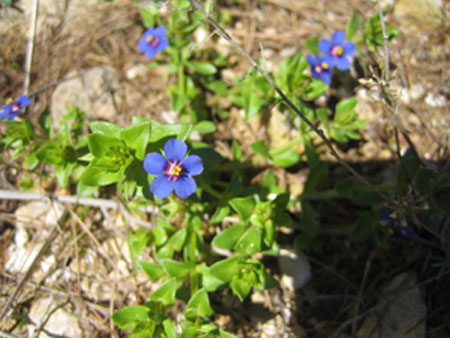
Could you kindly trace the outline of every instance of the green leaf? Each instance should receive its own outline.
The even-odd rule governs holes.
[[[243,225],[235,225],[228,228],[223,231],[215,236],[211,244],[214,246],[219,248],[231,250],[244,233],[247,227]]]
[[[89,165],[85,170],[81,177],[80,181],[83,185],[92,186],[102,186],[117,182],[123,178],[125,170],[132,161],[131,157],[122,164],[122,165],[112,162],[110,158],[107,157],[103,158],[95,158]]]
[[[168,125],[162,124],[156,121],[151,121],[151,128],[152,132],[148,143],[155,143],[165,138],[172,137],[183,140],[186,140],[190,133],[192,129],[192,124],[172,124]]]
[[[262,234],[261,230],[252,227],[248,229],[235,245],[235,250],[240,253],[245,253],[251,255],[257,252],[261,251]]]
[[[372,234],[372,228],[371,224],[372,222],[372,218],[370,214],[366,212],[364,212],[359,215],[357,220],[356,221],[352,226],[352,228],[350,234],[350,240],[353,241],[362,241],[370,239]]]
[[[174,305],[175,303],[175,296],[177,287],[177,283],[175,278],[171,278],[162,284],[155,292],[150,295],[150,300],[155,301],[160,301],[163,305],[168,306]]]
[[[203,75],[212,75],[216,73],[217,69],[212,63],[203,61],[195,61],[189,63],[189,67],[195,71],[196,72]]]
[[[223,97],[228,93],[228,88],[227,84],[223,81],[219,80],[207,83],[206,84],[207,88],[216,94]]]
[[[274,165],[275,165],[282,168],[286,168],[296,164],[301,160],[301,155],[297,152],[291,149],[288,149],[288,150],[284,152],[273,157],[272,161]]]
[[[328,127],[329,119],[329,110],[326,108],[322,107],[315,109],[315,112],[318,118],[322,124],[324,124],[325,127]]]
[[[320,96],[322,94],[328,89],[328,85],[322,81],[316,79],[312,79],[308,86],[305,89],[302,95],[301,96],[305,98],[313,100]]]
[[[246,119],[250,119],[251,117],[256,116],[259,112],[260,108],[264,105],[262,100],[258,95],[258,94],[253,91],[249,91],[244,97],[244,107]]]
[[[206,290],[201,289],[194,293],[194,294],[191,298],[186,306],[184,313],[185,317],[189,320],[194,320],[198,317],[205,318],[213,314],[213,311],[210,305],[208,294]]]
[[[328,163],[323,161],[319,161],[314,164],[315,165],[310,166],[310,169],[307,180],[305,184],[303,193],[307,193],[311,192],[319,186],[323,184],[327,181],[328,177]]]
[[[203,265],[197,265],[196,268],[197,272],[202,275],[202,285],[205,290],[209,292],[212,292],[218,290],[224,283],[223,281],[219,279],[212,275],[209,268]]]
[[[320,51],[318,47],[319,39],[319,37],[315,37],[313,38],[307,39],[305,42],[305,46],[310,53],[313,54],[320,54]]]
[[[154,281],[158,280],[164,276],[165,274],[163,267],[159,264],[144,260],[138,260],[137,262],[142,271],[147,274],[147,276]]]
[[[256,280],[256,275],[252,272],[249,273],[244,276],[246,277],[240,278],[233,278],[233,279],[230,284],[231,288],[233,292],[241,301],[242,302],[251,290],[251,289],[253,285]]]
[[[109,122],[103,121],[93,121],[89,123],[89,128],[91,129],[92,133],[95,133],[110,136],[115,138],[119,138],[120,136],[120,132],[125,129],[124,128],[118,125]]]
[[[212,133],[212,132],[216,131],[216,125],[214,122],[210,121],[200,121],[194,125],[193,130],[198,132],[202,134]]]
[[[156,3],[152,2],[150,2],[147,8],[139,8],[139,13],[140,13],[143,25],[147,28],[154,27],[156,23],[156,19],[157,19],[159,15],[159,11],[156,5]]]
[[[219,206],[216,210],[211,218],[211,223],[220,223],[225,217],[229,215],[230,211],[230,207],[227,205],[223,206]]]
[[[355,9],[353,9],[353,13],[351,18],[346,27],[346,36],[348,40],[352,40],[354,36],[357,31],[359,26],[359,22]]]
[[[348,98],[340,101],[336,106],[335,119],[338,120],[340,115],[343,113],[350,112],[354,109],[357,103],[357,99],[353,97],[352,98]]]
[[[135,234],[133,234],[129,233],[127,237],[128,244],[130,248],[131,253],[135,256],[136,256],[140,255],[147,245],[149,241],[151,233],[148,230],[144,229],[138,229]]]
[[[115,324],[124,330],[132,330],[137,323],[146,321],[148,319],[148,315],[150,310],[147,306],[135,305],[133,306],[129,306],[121,309],[113,314],[112,318]]]
[[[269,150],[265,144],[265,141],[263,140],[259,140],[257,141],[256,141],[251,144],[251,149],[257,153],[261,154],[262,155],[266,158],[271,158],[270,153],[269,155]]]
[[[186,262],[180,262],[170,259],[166,258],[160,260],[163,267],[166,273],[170,276],[179,278],[184,277],[190,273],[195,267],[195,264]]]
[[[168,338],[176,338],[177,336],[176,329],[175,331],[175,326],[170,318],[168,318],[163,321],[163,325],[164,331],[166,335],[165,337]]]
[[[87,136],[89,149],[92,154],[97,157],[108,156],[113,156],[121,152],[123,152],[124,146],[123,142],[117,138],[106,135],[100,134],[91,134]]]
[[[187,232],[186,228],[182,228],[178,230],[177,231],[174,235],[173,234],[167,243],[167,245],[173,247],[174,250],[177,251],[181,251],[184,245],[186,238]]]
[[[318,220],[319,219],[319,215],[314,209],[309,202],[308,202],[304,200],[301,204],[302,206],[302,223],[304,228],[304,232],[311,238],[312,238],[316,237],[319,233],[320,228],[320,224]]]
[[[67,185],[69,181],[70,174],[76,163],[70,162],[69,163],[56,166],[55,168],[55,172],[58,182],[61,187],[61,188],[65,188]]]
[[[58,143],[54,143],[53,141],[49,141],[46,143],[37,150],[36,155],[39,160],[45,163],[50,164],[59,164],[63,163],[64,159],[64,149],[63,145]]]
[[[351,177],[343,180],[336,183],[335,188],[338,193],[342,196],[347,198],[351,200],[355,203],[359,205],[374,205],[382,202],[382,197],[380,196],[369,187],[355,178]]]
[[[147,145],[150,138],[151,130],[151,122],[144,122],[139,124],[134,125],[120,132],[120,137],[125,143],[130,148],[135,150],[135,157],[140,160],[143,160],[145,156],[145,150]]]
[[[233,209],[240,215],[243,220],[248,220],[253,212],[256,204],[255,200],[253,196],[248,196],[246,197],[241,197],[235,198],[229,201],[230,204]]]
[[[225,282],[230,281],[233,277],[233,276],[239,272],[240,264],[240,259],[237,255],[233,257],[229,258],[217,262],[210,267],[210,271],[213,276]]]
[[[163,227],[157,226],[159,227],[154,227],[151,231],[151,232],[153,236],[153,241],[156,246],[160,246],[164,244],[167,241],[168,237],[166,231]]]

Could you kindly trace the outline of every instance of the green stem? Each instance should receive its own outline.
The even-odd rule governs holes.
[[[178,83],[179,91],[180,89],[179,95],[183,97],[185,94],[185,77],[183,64],[179,64],[178,67]],[[180,60],[181,58],[181,51],[180,53]]]
[[[191,263],[196,264],[197,259],[196,258],[197,237],[197,236],[196,232],[191,229],[190,246],[190,259]],[[191,272],[190,277],[191,293],[191,297],[198,289],[198,277],[197,273],[194,268]]]
[[[215,197],[220,200],[222,199],[222,194],[213,189],[212,187],[206,184],[202,185],[202,187],[206,192],[207,192]]]

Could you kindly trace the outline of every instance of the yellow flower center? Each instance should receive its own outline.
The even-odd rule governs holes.
[[[6,101],[6,104],[9,104],[14,101],[13,100],[12,98],[8,98]]]
[[[326,62],[322,62],[321,66],[322,66],[323,69],[328,69],[329,67],[329,66]]]
[[[169,169],[169,174],[177,177],[181,175],[182,170],[181,166],[179,164],[175,165],[172,164]]]

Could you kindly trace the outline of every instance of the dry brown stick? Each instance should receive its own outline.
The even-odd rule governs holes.
[[[363,177],[345,161],[340,156],[336,151],[332,144],[321,129],[317,127],[310,121],[305,116],[284,93],[278,86],[270,75],[237,43],[233,39],[221,26],[221,25],[210,16],[196,0],[189,0],[193,7],[203,14],[210,24],[214,26],[220,35],[225,39],[247,59],[251,64],[255,68],[262,74],[280,96],[287,106],[295,112],[324,142],[329,149],[333,157],[351,173],[355,177],[375,191],[379,196],[388,201],[388,197]]]
[[[88,227],[78,216],[72,209],[69,205],[66,204],[66,208],[69,212],[70,214],[77,222],[82,228],[83,230],[91,239],[96,245],[97,246],[97,250],[104,259],[108,261],[117,273],[118,273],[119,269],[115,263],[107,254],[103,252],[102,246],[93,234],[89,229]]]

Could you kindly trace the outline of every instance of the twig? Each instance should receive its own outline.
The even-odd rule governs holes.
[[[210,16],[196,0],[189,0],[192,6],[202,13],[205,18],[209,21],[209,23],[215,27],[220,35],[225,39],[247,59],[251,64],[254,67],[262,74],[280,96],[287,106],[295,112],[323,141],[329,149],[333,157],[353,175],[372,189],[385,200],[389,198],[363,177],[345,161],[341,158],[334,148],[332,144],[325,135],[323,131],[317,127],[310,121],[306,117],[293,103],[278,86],[270,75],[237,43],[233,39],[221,26],[221,25]]]
[[[88,227],[78,216],[68,205],[66,205],[66,209],[68,210],[70,214],[82,228],[84,232],[88,235],[95,244],[97,249],[97,250],[104,259],[109,262],[116,272],[118,274],[119,270],[117,266],[113,260],[105,253],[102,247],[102,246],[97,239],[89,229]]]
[[[30,34],[27,49],[25,69],[24,92],[27,93],[30,87],[31,73],[33,54],[34,48],[34,44],[36,32],[36,27],[38,12],[39,4],[39,0],[34,0],[33,5],[31,19]]]
[[[10,190],[6,190],[0,189],[0,199],[13,200],[38,200],[51,201],[51,199],[55,200],[62,203],[76,204],[81,205],[85,205],[95,207],[102,207],[112,209],[119,209],[121,210],[125,208],[122,203],[111,200],[106,199],[90,198],[81,198],[77,196],[53,196],[50,198],[42,194],[38,193],[29,192],[25,192]],[[146,213],[158,213],[158,208],[150,206],[145,207],[147,208],[141,208],[140,210]]]

